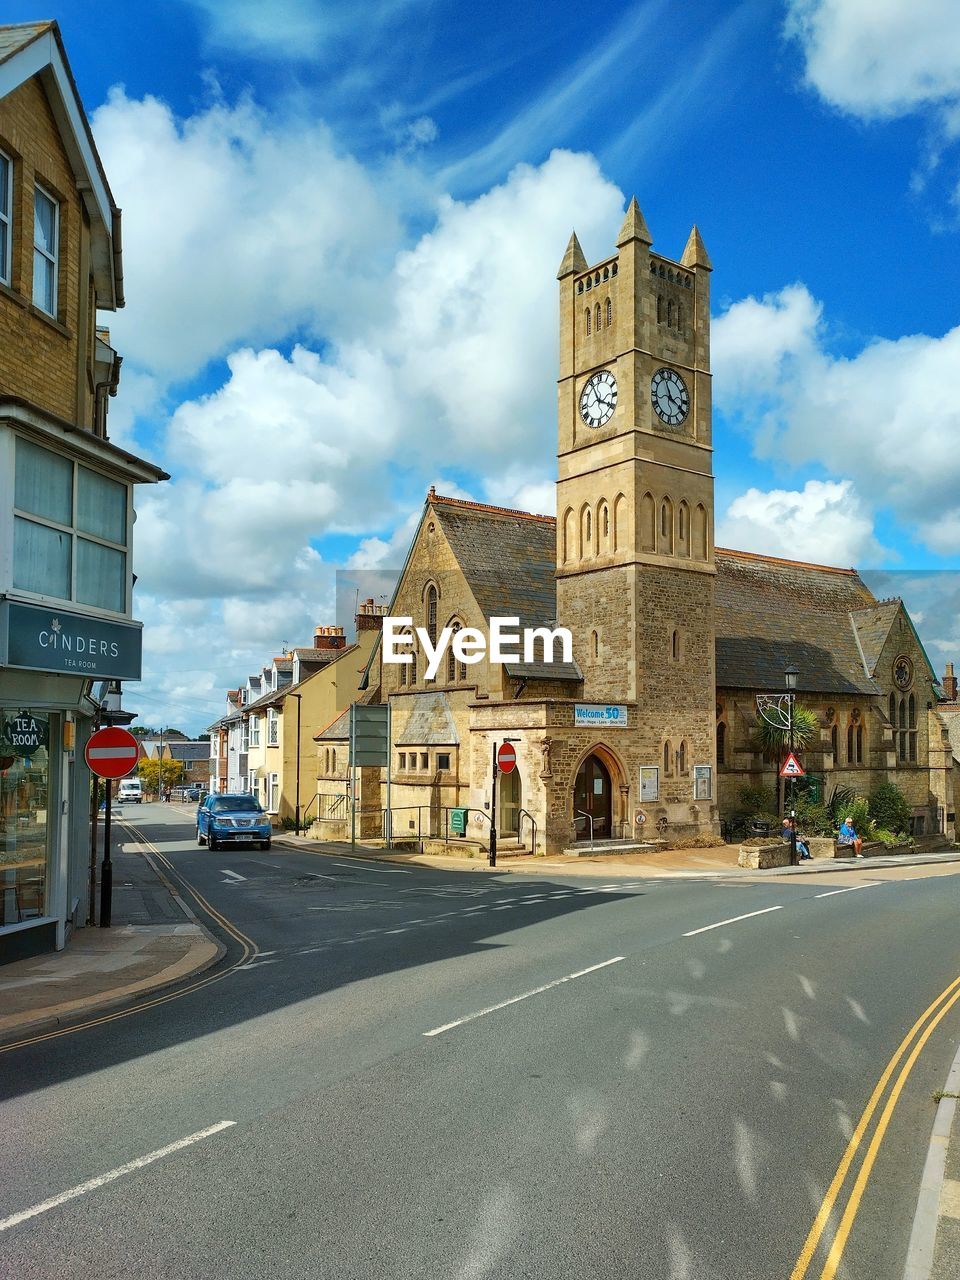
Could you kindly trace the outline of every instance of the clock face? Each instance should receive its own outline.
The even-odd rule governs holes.
[[[911,684],[913,671],[909,657],[901,656],[896,661],[894,665],[894,679],[897,686],[902,689],[906,689]]]
[[[672,369],[662,368],[654,374],[651,383],[651,398],[654,409],[663,422],[670,426],[679,426],[687,417],[690,403],[688,390],[681,376]]]
[[[603,370],[591,376],[585,384],[581,393],[579,404],[580,415],[586,425],[594,428],[602,426],[608,422],[613,415],[617,400],[617,384],[614,376],[609,370]]]

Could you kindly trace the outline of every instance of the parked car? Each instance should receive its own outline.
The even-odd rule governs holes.
[[[185,789],[185,800],[197,802],[204,798],[207,794],[206,790],[198,785],[191,785]]]
[[[247,794],[219,794],[207,796],[198,806],[196,837],[198,846],[206,845],[213,851],[219,847],[243,843],[258,844],[262,850],[270,849],[272,829],[270,819],[254,796]]]

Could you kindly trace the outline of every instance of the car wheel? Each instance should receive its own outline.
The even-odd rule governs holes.
[[[208,847],[210,851],[216,851],[218,847],[217,843],[213,835],[209,833],[207,840]]]
[[[205,845],[206,841],[202,834],[198,825],[196,833],[196,842],[199,847]]]
[[[262,851],[266,851],[270,850],[271,846],[271,841],[272,840],[268,839],[260,842],[260,848]]]

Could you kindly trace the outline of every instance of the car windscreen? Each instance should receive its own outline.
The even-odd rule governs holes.
[[[251,797],[237,796],[222,796],[211,802],[209,808],[214,812],[234,812],[238,811],[259,813],[263,811],[258,802]]]

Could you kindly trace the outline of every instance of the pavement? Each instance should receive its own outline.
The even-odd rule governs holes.
[[[131,846],[114,852],[113,926],[109,929],[89,928],[76,931],[64,950],[0,967],[0,1044],[8,1046],[86,1017],[98,1015],[178,983],[213,966],[226,950],[202,925],[152,860]],[[950,849],[913,855],[879,856],[866,861],[853,859],[819,860],[810,865],[761,871],[739,869],[735,844],[710,848],[568,858],[500,857],[496,872],[571,876],[648,877],[659,879],[712,878],[764,881],[777,878],[960,861],[960,850]],[[960,1057],[958,1053],[938,1106],[916,1214],[904,1280],[956,1280],[960,1270]],[[274,845],[293,850],[370,862],[410,864],[453,871],[492,871],[485,859],[392,852],[341,843],[325,843],[284,833],[274,837]]]
[[[110,928],[89,927],[74,931],[65,949],[0,966],[0,1043],[55,1028],[82,1015],[107,1010],[166,987],[211,967],[224,953],[224,948],[196,919],[147,858],[136,852],[117,850],[113,854],[114,876],[112,923]]]

